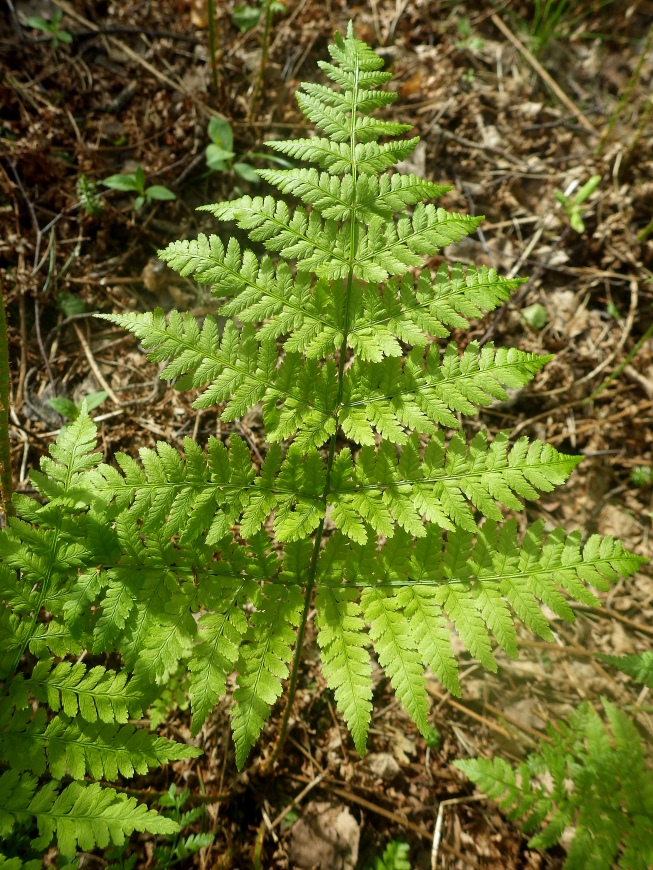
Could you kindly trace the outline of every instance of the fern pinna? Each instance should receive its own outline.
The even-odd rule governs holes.
[[[406,125],[379,120],[371,113],[394,101],[380,58],[350,30],[331,47],[332,62],[320,66],[337,87],[306,83],[297,100],[324,136],[267,144],[312,168],[260,172],[267,182],[304,203],[292,210],[282,199],[245,197],[206,208],[220,220],[235,221],[264,255],[212,236],[172,243],[160,256],[173,268],[213,287],[221,316],[232,318],[221,333],[217,319],[162,313],[103,315],[134,333],[179,389],[202,389],[195,408],[219,406],[222,422],[235,421],[260,404],[267,446],[262,461],[235,432],[226,442],[212,437],[205,450],[188,437],[181,452],[164,443],[108,465],[93,452],[95,428],[85,412],[65,430],[34,482],[45,504],[21,496],[2,544],[0,651],[4,684],[0,739],[0,834],[7,835],[19,824],[37,825],[39,846],[57,834],[63,852],[119,841],[134,827],[167,833],[170,823],[112,790],[84,780],[122,775],[196,751],[133,730],[128,724],[181,666],[188,668],[195,735],[225,693],[233,671],[237,674],[231,709],[237,764],[241,768],[290,677],[281,734],[286,732],[309,614],[314,606],[324,674],[361,755],[364,751],[372,706],[372,650],[420,731],[428,732],[427,668],[454,694],[461,692],[450,632],[452,624],[472,656],[495,671],[494,644],[517,656],[516,617],[546,639],[552,634],[542,605],[563,619],[574,618],[568,599],[597,604],[593,591],[635,571],[639,560],[610,538],[570,536],[535,521],[522,536],[504,513],[564,482],[579,461],[539,442],[480,432],[467,444],[459,420],[531,380],[548,358],[487,345],[439,345],[451,331],[503,303],[518,284],[484,268],[424,267],[424,258],[474,231],[480,220],[425,204],[448,189],[392,169],[416,147]],[[125,666],[121,673],[69,662],[84,649],[97,656],[118,651]]]
[[[211,286],[227,323],[222,334],[217,319],[157,311],[104,316],[134,333],[179,389],[201,389],[195,408],[219,407],[222,422],[236,421],[255,406],[261,405],[268,451],[259,465],[242,436],[209,440],[206,451],[186,438],[183,455],[167,444],[141,451],[141,462],[118,456],[120,470],[102,465],[95,474],[96,496],[113,505],[125,558],[165,565],[165,573],[152,573],[145,592],[130,587],[127,569],[118,569],[98,597],[98,648],[106,648],[105,630],[111,630],[137,680],[164,680],[180,659],[188,657],[194,733],[225,693],[229,674],[238,673],[231,711],[237,764],[241,768],[290,676],[282,730],[285,735],[309,613],[314,605],[324,674],[361,755],[364,751],[372,706],[371,647],[408,713],[423,733],[428,727],[427,667],[455,694],[460,693],[450,622],[474,657],[494,671],[493,643],[517,656],[515,616],[544,638],[553,637],[541,605],[564,619],[574,618],[567,597],[597,605],[591,586],[604,590],[615,577],[632,573],[639,561],[611,538],[581,540],[535,522],[520,538],[514,520],[503,521],[502,508],[521,510],[522,502],[563,483],[580,460],[539,442],[480,432],[467,444],[458,421],[532,379],[548,358],[512,349],[438,343],[454,329],[503,303],[520,281],[501,278],[494,270],[441,266],[433,273],[424,267],[424,258],[472,233],[481,220],[422,202],[440,197],[448,188],[391,169],[413,151],[419,138],[399,138],[410,126],[378,119],[371,113],[393,102],[397,94],[381,89],[391,76],[371,48],[354,37],[352,27],[330,47],[332,61],[319,66],[336,87],[305,83],[297,97],[301,110],[325,135],[266,144],[311,167],[259,172],[268,183],[304,203],[292,209],[282,198],[248,196],[203,208],[221,221],[233,221],[264,254],[214,236],[174,242],[159,255],[174,270]]]

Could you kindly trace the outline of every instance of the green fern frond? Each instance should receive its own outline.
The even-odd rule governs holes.
[[[631,677],[635,682],[644,684],[649,688],[653,688],[653,651],[646,651],[640,654],[633,654],[620,657],[612,655],[600,654],[597,657]]]
[[[383,507],[389,510],[395,522],[411,534],[420,537],[427,533],[421,518],[453,531],[456,527],[473,531],[478,527],[467,500],[484,516],[494,519],[503,518],[497,503],[514,510],[521,510],[523,506],[516,495],[531,499],[539,498],[537,490],[547,492],[565,481],[581,458],[558,453],[552,446],[522,438],[509,450],[507,434],[499,434],[489,446],[485,432],[478,433],[468,447],[462,437],[457,433],[445,449],[444,433],[437,431],[430,439],[422,453],[414,436],[405,444],[400,455],[388,441],[382,442],[378,449],[366,446],[361,449],[355,463],[343,450],[339,456],[338,483],[330,497],[335,509],[331,517],[338,528],[342,527],[342,516],[348,506],[356,513],[366,518],[377,532],[387,535],[393,529],[377,528]]]
[[[435,434],[438,425],[453,428],[460,427],[454,412],[475,414],[478,406],[488,406],[494,401],[505,401],[509,397],[502,385],[515,389],[527,383],[551,357],[542,357],[513,349],[495,348],[491,343],[481,349],[472,342],[460,357],[455,344],[450,343],[441,359],[438,345],[431,345],[425,357],[420,347],[402,360],[396,356],[381,363],[368,363],[357,360],[344,376],[343,408],[339,415],[339,422],[345,434],[362,445],[375,444],[374,431],[389,441],[400,444],[404,443],[411,432]]]
[[[474,344],[435,344],[506,302],[522,280],[504,278],[491,269],[442,264],[430,271],[423,260],[474,232],[481,218],[449,212],[435,203],[448,187],[396,171],[419,139],[392,139],[410,129],[373,114],[395,101],[382,60],[348,28],[346,38],[337,37],[322,70],[335,86],[305,82],[298,97],[300,107],[325,135],[267,145],[309,165],[291,170],[262,169],[262,178],[295,203],[266,194],[202,207],[221,221],[233,221],[250,239],[251,247],[213,235],[171,243],[160,256],[172,269],[211,287],[220,317],[233,319],[222,329],[218,318],[162,313],[104,315],[137,336],[151,361],[166,363],[161,375],[183,390],[200,390],[196,408],[214,407],[227,427],[253,408],[261,408],[264,434],[253,453],[240,437],[210,438],[206,449],[185,438],[183,452],[164,444],[86,472],[87,489],[74,507],[85,526],[85,549],[65,549],[79,539],[62,526],[60,550],[71,577],[52,595],[55,621],[33,640],[45,654],[62,631],[61,644],[91,640],[95,651],[118,650],[132,678],[128,686],[143,694],[188,663],[194,734],[201,728],[237,673],[232,712],[237,766],[242,767],[283,689],[295,645],[290,684],[294,693],[306,623],[314,601],[317,611],[317,640],[328,684],[362,754],[371,717],[371,648],[420,730],[428,732],[427,668],[454,694],[460,690],[451,626],[472,656],[494,671],[496,646],[517,656],[517,619],[544,638],[551,638],[551,617],[574,619],[570,601],[597,604],[595,592],[636,570],[641,561],[610,538],[591,537],[581,550],[579,536],[533,524],[521,538],[505,513],[565,482],[579,461],[539,442],[479,432],[468,444],[458,419],[520,390],[550,358]],[[54,525],[42,527],[47,505],[22,516],[21,560],[33,536],[34,562],[43,557]],[[4,594],[26,618],[36,605],[32,586],[7,578]],[[14,622],[7,650],[21,648],[21,626]]]
[[[114,672],[98,665],[89,669],[82,663],[61,662],[53,666],[53,659],[44,659],[35,665],[30,678],[15,680],[11,686],[11,696],[19,707],[27,706],[29,691],[42,703],[47,703],[52,711],[57,712],[61,709],[71,719],[79,715],[87,722],[126,723],[129,717],[138,718],[142,715],[141,695],[129,684],[126,672]]]
[[[539,751],[514,768],[501,758],[461,760],[454,763],[490,797],[496,799],[510,818],[522,820],[523,831],[543,829],[528,842],[532,848],[548,848],[558,840],[566,827],[572,826],[576,829],[564,866],[568,868],[596,868],[608,870],[617,862],[619,867],[635,870],[646,870],[653,861],[653,779],[645,763],[640,736],[633,722],[615,706],[603,698],[606,722],[585,702],[568,720],[548,728],[549,743],[542,742]]]
[[[326,138],[314,137],[315,138],[283,141],[266,141],[267,146],[294,159],[314,163],[334,175],[350,173],[354,167],[358,173],[365,175],[375,175],[408,158],[420,140],[418,136],[411,139],[384,143],[380,145],[376,143],[357,143],[352,150],[348,143],[336,142]]]
[[[368,728],[371,720],[372,704],[372,670],[370,656],[366,648],[367,636],[363,630],[365,625],[355,589],[318,587],[316,600],[318,636],[324,674],[328,686],[334,693],[336,703],[350,731],[359,754],[364,755]]]
[[[199,756],[201,750],[154,736],[143,730],[137,730],[131,725],[120,726],[114,723],[86,722],[80,718],[70,719],[63,713],[47,723],[42,707],[35,717],[30,719],[31,710],[14,715],[7,725],[0,740],[0,754],[6,759],[10,759],[15,770],[26,770],[39,775],[45,774],[46,768],[55,779],[63,779],[68,771],[73,779],[82,780],[87,774],[95,779],[116,780],[119,776],[132,777],[173,760]]]
[[[97,782],[92,784],[76,782],[60,790],[57,781],[52,781],[39,788],[37,778],[30,774],[20,774],[13,769],[0,775],[0,836],[7,837],[17,822],[36,822],[39,834],[32,841],[32,848],[45,851],[55,837],[61,855],[72,856],[78,848],[89,852],[96,847],[103,848],[112,843],[120,846],[133,831],[148,831],[154,834],[170,834],[179,830],[179,826],[171,820],[161,816],[111,788],[103,788]]]

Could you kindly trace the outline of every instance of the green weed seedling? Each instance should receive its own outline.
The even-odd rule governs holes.
[[[375,859],[375,864],[368,870],[411,870],[412,865],[408,859],[409,851],[409,847],[407,843],[397,840],[393,840],[387,845],[382,856]]]
[[[139,165],[134,173],[121,173],[110,176],[100,181],[103,186],[116,190],[136,194],[134,201],[134,209],[138,210],[145,204],[150,204],[154,201],[168,201],[176,199],[176,195],[164,185],[154,185],[146,187],[146,178],[143,168]]]
[[[241,178],[249,183],[258,184],[261,180],[259,173],[252,165],[236,155],[234,151],[234,139],[232,127],[225,119],[213,116],[209,122],[207,129],[207,133],[211,141],[205,152],[207,165],[212,171],[221,172],[227,172],[232,171]],[[246,156],[265,160],[269,163],[273,163],[285,168],[289,168],[293,165],[287,160],[275,154],[256,152],[248,152]]]
[[[48,400],[51,407],[63,417],[67,418],[72,421],[76,420],[82,412],[84,404],[77,405],[71,399],[64,397],[56,397]],[[84,400],[87,412],[89,412],[100,406],[108,398],[108,393],[103,390],[88,394]]]
[[[645,487],[653,485],[653,467],[641,466],[631,470],[630,479],[633,484],[638,487]]]
[[[286,6],[282,3],[275,0],[260,0],[259,5],[237,4],[234,8],[231,15],[232,22],[237,26],[241,33],[245,33],[254,28],[259,22],[263,14],[270,15],[279,14],[286,11]]]
[[[585,225],[582,218],[582,206],[596,189],[601,181],[601,175],[592,175],[589,179],[572,198],[573,191],[575,184],[570,185],[564,193],[560,191],[554,191],[554,195],[556,199],[562,206],[569,220],[570,225],[577,233],[582,234],[585,230]]]
[[[88,179],[85,174],[81,174],[77,182],[76,189],[81,205],[85,213],[90,216],[97,216],[104,210],[104,204],[97,194],[97,187],[96,183]]]
[[[236,155],[233,149],[234,140],[233,131],[229,122],[216,116],[212,116],[207,127],[207,132],[210,142],[206,149],[206,163],[210,170],[218,172],[227,172],[232,171],[241,178],[250,183],[258,184],[262,180],[252,165],[244,161],[235,159]]]
[[[454,43],[457,50],[462,51],[469,50],[473,52],[478,52],[483,50],[485,44],[482,38],[472,35],[472,29],[468,20],[464,18],[459,18],[456,23],[459,39]]]
[[[60,25],[63,17],[63,11],[56,8],[50,20],[45,19],[39,16],[31,16],[27,17],[26,22],[32,28],[37,29],[47,34],[51,37],[51,43],[53,50],[58,47],[59,43],[72,44],[72,36],[68,31],[61,29]]]

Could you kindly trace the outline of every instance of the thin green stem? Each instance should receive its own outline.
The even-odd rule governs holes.
[[[265,766],[266,771],[275,762],[284,744],[296,690],[303,645],[316,577],[324,526],[323,518],[316,529],[315,540],[305,590],[304,607],[298,633],[286,704],[275,749]],[[338,369],[338,388],[335,405],[336,413],[342,402],[344,387],[344,370],[346,361],[350,314],[350,303],[352,292],[357,235],[356,224],[356,212],[358,205],[355,201],[350,208],[350,228],[349,267],[343,313],[343,338],[340,350]],[[335,454],[338,427],[330,438],[324,489],[322,497],[326,511],[327,500],[331,490],[331,476]],[[352,157],[355,153],[355,127],[358,86],[358,68],[356,68],[352,102],[351,119],[350,146]],[[357,173],[355,160],[352,160],[352,179],[354,191],[356,189]]]
[[[212,82],[212,88],[215,95],[218,91],[218,80],[217,61],[216,54],[217,50],[216,39],[216,21],[215,0],[207,0],[208,33],[209,43],[209,51]]]
[[[9,436],[10,377],[8,341],[6,317],[4,302],[4,287],[0,282],[0,491],[0,509],[5,517],[14,513],[11,500],[13,489],[13,485],[11,465],[11,453]]]
[[[265,5],[265,22],[264,33],[261,48],[261,56],[254,89],[251,100],[248,116],[248,121],[252,122],[257,102],[263,91],[263,85],[269,49],[269,41],[272,18],[272,0],[266,0]]]

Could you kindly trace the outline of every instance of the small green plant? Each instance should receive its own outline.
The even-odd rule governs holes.
[[[540,330],[544,328],[548,321],[548,312],[544,305],[540,303],[534,303],[521,311],[523,320],[533,329]]]
[[[221,172],[232,171],[245,181],[256,184],[262,180],[252,165],[242,160],[233,160],[236,156],[233,150],[234,139],[233,131],[229,122],[216,116],[212,116],[207,127],[207,132],[210,142],[206,149],[206,164],[212,171]]]
[[[424,736],[425,744],[429,749],[436,749],[440,746],[441,742],[441,734],[437,728],[433,726],[430,726],[427,732]]]
[[[72,44],[72,36],[68,31],[61,29],[60,25],[63,17],[63,11],[56,8],[50,20],[37,16],[31,16],[27,17],[26,22],[32,28],[37,29],[47,34],[51,37],[52,48],[56,49],[60,43],[68,44]]]
[[[79,417],[84,407],[84,403],[86,408],[89,412],[100,406],[108,398],[108,393],[103,390],[86,395],[83,404],[77,405],[71,399],[64,397],[56,397],[48,400],[51,407],[63,417],[67,418],[73,421]]]
[[[633,484],[638,487],[645,487],[653,485],[653,468],[648,466],[641,466],[632,469],[630,473],[630,479]]]
[[[104,208],[104,204],[97,194],[97,187],[95,182],[89,180],[85,174],[81,174],[77,182],[76,189],[82,207],[87,215],[92,216],[96,216],[102,212]]]
[[[387,845],[382,856],[376,858],[373,867],[368,870],[411,870],[411,865],[408,859],[409,852],[409,848],[408,844],[402,841],[394,840]]]
[[[482,38],[472,35],[472,29],[467,19],[463,18],[459,18],[456,23],[456,27],[460,38],[454,43],[457,50],[462,51],[469,50],[473,52],[477,52],[483,50],[485,44]]]
[[[164,795],[158,799],[157,803],[163,817],[170,818],[178,828],[177,834],[166,836],[167,844],[155,846],[153,853],[156,862],[154,866],[155,870],[165,870],[186,860],[193,854],[212,843],[214,839],[214,835],[210,833],[193,833],[184,835],[185,830],[189,827],[206,818],[206,807],[202,805],[188,809],[184,809],[190,797],[189,789],[179,790],[173,782]]]
[[[263,13],[272,15],[282,13],[286,11],[286,6],[277,0],[260,0],[259,5],[238,4],[234,7],[231,16],[233,22],[243,34],[254,28],[259,22]]]
[[[603,699],[606,723],[586,701],[570,716],[568,722],[559,722],[547,728],[549,743],[542,741],[539,750],[515,768],[501,758],[461,760],[453,762],[490,797],[496,799],[511,819],[522,820],[522,829],[528,833],[541,829],[528,843],[533,848],[548,848],[557,842],[567,827],[573,826],[575,833],[564,866],[570,870],[610,870],[616,860],[619,867],[629,870],[648,870],[653,864],[653,776],[647,766],[639,733],[634,723],[614,705]]]
[[[593,35],[581,33],[581,23],[591,14],[611,4],[614,0],[597,0],[597,2],[578,2],[578,0],[534,0],[532,7],[532,17],[521,21],[530,48],[536,56],[546,51],[553,42],[581,35],[587,38]]]
[[[179,790],[175,783],[171,783],[167,791],[154,803],[160,811],[160,817],[169,819],[177,832],[164,835],[164,842],[154,846],[152,855],[153,861],[149,864],[150,870],[165,870],[188,860],[189,857],[213,842],[215,834],[205,833],[184,833],[191,825],[195,825],[206,818],[206,807],[202,805],[188,809],[184,809],[190,798],[189,789]],[[126,856],[128,841],[121,846],[108,849],[105,855],[109,862],[106,870],[133,870],[138,858],[137,852]]]
[[[139,165],[134,173],[121,173],[110,176],[100,181],[103,186],[112,189],[136,194],[134,201],[134,209],[138,210],[145,204],[151,204],[154,200],[165,201],[176,200],[176,195],[166,187],[161,185],[146,186],[146,178],[143,168]]]
[[[582,186],[572,198],[572,194],[576,183],[572,183],[564,192],[558,191],[554,191],[554,195],[556,199],[562,206],[569,220],[570,225],[577,233],[582,234],[585,230],[585,225],[582,218],[582,206],[596,189],[601,181],[601,175],[592,175],[588,181]]]

